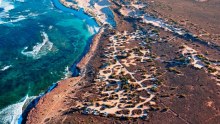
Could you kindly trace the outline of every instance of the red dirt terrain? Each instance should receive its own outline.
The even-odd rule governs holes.
[[[204,39],[220,44],[220,15],[219,10],[220,12],[220,1],[218,0],[154,0],[154,2],[149,2],[149,7],[155,12],[160,15],[164,18],[167,18],[172,20],[176,22],[193,33],[199,36]]]
[[[55,89],[41,98],[37,106],[30,111],[25,123],[30,124],[130,124],[212,124],[220,124],[220,51],[219,47],[220,21],[220,2],[217,0],[198,1],[188,0],[157,0],[151,1],[141,0],[138,2],[131,0],[111,0],[112,5],[111,8],[114,15],[117,26],[114,28],[105,27],[101,33],[97,34],[93,41],[90,51],[82,60],[78,65],[81,70],[81,76],[61,81]],[[129,10],[137,10],[144,13],[147,12],[156,17],[164,19],[168,24],[178,26],[188,31],[197,36],[197,37],[189,39],[174,32],[167,30],[153,23],[146,23],[139,17],[131,16],[127,17],[120,13],[122,6]],[[137,9],[135,4],[144,5],[147,3],[147,7]],[[213,46],[205,42],[212,42],[217,46]],[[199,35],[205,33],[207,35]]]

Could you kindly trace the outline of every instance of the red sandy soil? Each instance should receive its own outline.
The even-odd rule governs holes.
[[[83,73],[82,75],[78,77],[72,78],[67,79],[60,82],[59,82],[57,87],[49,93],[42,97],[36,107],[31,110],[29,114],[32,117],[28,116],[27,120],[29,120],[25,123],[35,123],[37,124],[44,123],[44,121],[50,121],[47,119],[50,119],[54,117],[59,116],[61,115],[63,110],[69,109],[67,105],[68,103],[67,97],[68,98],[74,96],[74,92],[81,86],[80,81],[84,78]],[[102,34],[103,29],[101,29],[99,33],[94,37],[89,51],[83,59],[77,65],[78,68],[82,70],[80,71],[85,71],[87,63],[88,63],[91,58],[92,57],[93,57],[98,46],[100,37]]]
[[[220,1],[218,0],[209,0],[201,2],[199,2],[195,0],[154,0],[154,2],[150,2],[150,0],[147,1],[150,3],[149,7],[164,18],[171,19],[178,23],[190,31],[194,34],[200,35],[201,34],[205,34],[201,38],[211,41],[218,43],[216,44],[220,44],[220,12]]]
[[[58,88],[56,88],[51,92],[42,97],[36,107],[37,108],[33,108],[30,113],[31,117],[28,117],[27,120],[29,120],[25,123],[30,123],[41,124],[47,122],[45,121],[49,121],[48,119],[58,116],[62,110],[68,109],[66,108],[69,106],[66,106],[65,101],[66,101],[66,97],[69,93],[69,91],[73,91],[77,89],[77,87],[76,83],[80,81],[81,78],[79,77],[77,78],[71,78],[58,83]]]
[[[84,115],[78,110],[73,107],[76,103],[77,100],[92,100],[99,95],[95,92],[100,89],[95,89],[94,79],[98,73],[100,65],[102,65],[101,57],[105,51],[104,49],[110,43],[108,39],[114,32],[127,30],[127,31],[132,32],[138,29],[145,31],[153,27],[146,24],[140,23],[136,20],[133,20],[132,24],[126,19],[117,13],[118,9],[118,5],[113,5],[112,7],[117,25],[116,29],[112,30],[104,30],[103,34],[98,34],[94,39],[90,51],[77,66],[83,71],[82,76],[61,81],[56,88],[49,93],[42,97],[36,107],[32,109],[27,118],[27,124],[59,124],[63,123],[67,124],[126,124],[133,123],[141,124],[145,123],[154,124],[216,124],[220,123],[220,86],[217,85],[217,81],[211,78],[212,74],[206,73],[205,69],[197,69],[191,65],[175,66],[176,72],[169,70],[166,62],[163,62],[158,59],[152,61],[146,64],[138,64],[137,66],[133,66],[129,69],[134,70],[138,68],[144,68],[148,70],[147,65],[154,65],[157,69],[157,75],[160,75],[159,79],[161,84],[156,92],[156,96],[153,100],[157,102],[157,107],[149,111],[149,116],[147,120],[138,119],[124,119],[116,118],[111,116],[107,117],[90,115]],[[182,20],[186,20],[187,25],[181,25],[190,31],[198,33],[198,29],[203,29],[211,34],[219,34],[220,24],[220,17],[219,10],[220,2],[217,0],[209,0],[205,2],[198,2],[191,0],[154,0],[154,2],[150,4],[150,12],[175,21],[180,25]],[[174,40],[151,43],[148,44],[153,54],[165,61],[170,61],[175,59],[180,56],[180,47],[184,44],[189,46],[196,50],[201,54],[206,55],[209,59],[216,60],[220,60],[220,54],[218,50],[212,49],[198,43],[193,43],[180,38],[173,38],[175,36],[171,33],[155,28],[159,33],[160,38],[168,39],[172,38]],[[211,36],[207,38],[213,42],[218,43],[218,40],[212,39]],[[138,45],[138,43],[133,44],[125,48],[131,48]],[[190,27],[190,25],[196,25],[196,29]],[[140,76],[137,72],[137,77],[140,78]],[[144,82],[147,84],[152,82]]]

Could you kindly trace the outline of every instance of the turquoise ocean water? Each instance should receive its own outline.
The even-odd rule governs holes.
[[[97,33],[97,25],[94,20],[85,14],[68,9],[61,5],[58,0],[4,0],[0,2],[0,109],[2,112],[5,108],[17,103],[26,96],[36,96],[48,89],[48,87],[65,77],[71,75],[70,71],[74,71],[75,67],[71,66],[78,61],[85,53],[85,49],[88,49],[89,43],[94,33]],[[0,117],[2,115],[0,111]]]

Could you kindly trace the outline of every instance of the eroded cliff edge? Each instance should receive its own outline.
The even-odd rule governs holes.
[[[43,97],[35,108],[29,114],[27,123],[122,123],[166,123],[170,124],[177,123],[218,123],[220,114],[219,109],[220,102],[219,97],[219,63],[220,61],[218,41],[212,39],[211,37],[207,39],[195,36],[187,37],[187,26],[181,26],[171,21],[166,21],[156,16],[159,12],[148,9],[146,1],[142,1],[137,3],[132,1],[122,1],[111,1],[111,7],[117,27],[113,28],[106,28],[94,38],[90,51],[78,65],[82,72],[82,76],[61,81],[54,90]],[[144,13],[151,13],[151,14],[140,16]],[[212,44],[205,42],[214,42]]]

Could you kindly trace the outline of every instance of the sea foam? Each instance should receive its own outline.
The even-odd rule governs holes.
[[[0,3],[0,8],[4,8],[3,9],[4,12],[8,12],[13,9],[15,8],[12,2],[6,1],[5,0],[3,1],[1,0]]]
[[[4,24],[5,23],[2,19],[6,17],[10,17],[9,16],[8,12],[13,9],[14,9],[14,4],[13,6],[12,2],[10,2],[3,0],[5,1],[1,0],[0,1],[0,9],[1,7],[0,16],[0,24]]]
[[[10,11],[14,9],[15,9],[15,7],[14,2],[6,0],[0,0],[0,9],[2,9],[2,11],[0,11],[0,24],[6,24],[10,23],[9,24],[21,21],[27,19],[28,17],[32,18],[38,16],[39,14],[34,13],[30,13],[27,15],[21,15],[21,13],[23,12],[17,12],[17,14],[19,13],[20,15],[14,16],[10,14]],[[22,2],[26,2],[23,0],[15,0],[13,1]],[[25,11],[27,12],[30,10]],[[43,12],[42,14],[44,14]]]
[[[21,53],[26,56],[31,57],[34,59],[38,59],[42,57],[43,56],[45,56],[48,52],[52,50],[53,46],[53,44],[54,43],[50,42],[48,35],[44,32],[42,32],[41,35],[43,39],[43,42],[42,43],[38,43],[34,46],[33,46],[32,50],[33,49],[32,51],[26,51],[28,47],[25,47],[22,51]]]
[[[4,17],[1,17],[1,13],[0,16],[0,18],[2,18],[0,21],[0,24],[2,24],[15,23],[21,21],[22,21],[28,18],[33,18],[39,16],[39,14],[34,13],[30,13],[27,15],[23,15],[15,16],[11,16],[11,17],[7,15],[4,15]],[[3,19],[6,19],[8,21],[3,21]]]
[[[28,95],[27,95],[21,100],[19,100],[21,101],[17,103],[9,106],[5,108],[0,111],[0,122],[1,122],[5,124],[17,124],[18,119],[27,105],[30,101],[34,99],[36,97],[28,97]]]
[[[87,25],[88,31],[89,29],[90,34],[94,35],[94,34],[98,33],[98,32],[100,28],[100,27],[95,26]]]
[[[72,72],[70,70],[69,66],[66,66],[65,69],[64,73],[65,77],[62,79],[66,79],[71,77],[72,76]]]
[[[0,69],[0,71],[4,71],[7,70],[13,66],[11,65],[6,65],[8,66],[4,66],[4,67]]]

